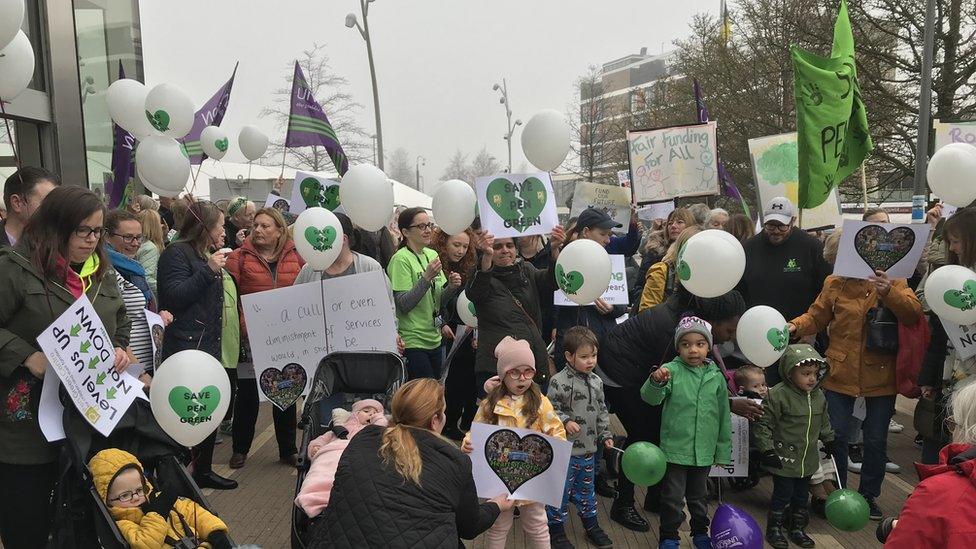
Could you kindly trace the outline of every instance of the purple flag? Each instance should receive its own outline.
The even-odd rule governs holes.
[[[722,190],[722,194],[740,202],[745,214],[751,218],[752,216],[748,205],[732,180],[730,175],[725,168],[724,163],[718,160],[718,175]],[[693,85],[697,114],[698,123],[702,124],[709,122],[709,115],[703,99],[700,86],[698,80],[693,78]]]
[[[200,143],[202,131],[208,126],[219,126],[227,110],[238,64],[236,64],[231,77],[210,99],[201,109],[196,112],[193,125],[189,133],[180,140],[183,146],[184,151],[190,159],[191,165],[199,165],[206,157]]]
[[[112,156],[112,177],[109,188],[105,190],[109,198],[109,208],[119,207],[123,200],[126,188],[135,172],[134,167],[134,160],[135,138],[128,132],[113,122],[113,132],[114,142]],[[122,62],[119,61],[119,79],[125,78]]]
[[[348,168],[348,160],[333,128],[322,108],[315,98],[299,65],[296,60],[292,88],[290,112],[285,147],[323,146],[329,155],[339,175],[344,175]]]

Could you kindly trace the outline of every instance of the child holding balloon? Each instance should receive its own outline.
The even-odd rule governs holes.
[[[711,465],[727,465],[731,463],[731,422],[727,383],[721,369],[706,356],[712,347],[711,324],[697,317],[687,316],[679,320],[674,339],[679,357],[653,371],[641,389],[641,399],[654,406],[663,404],[661,435],[661,446],[668,463],[662,486],[661,507],[660,548],[677,549],[680,544],[678,529],[684,521],[683,507],[686,500],[691,516],[692,542],[697,549],[711,548],[707,507],[707,482]]]
[[[533,381],[536,370],[535,356],[528,341],[514,339],[507,335],[495,348],[498,375],[501,382],[492,388],[477,411],[474,421],[481,423],[537,430],[547,435],[566,440],[566,431],[550,401]],[[541,503],[519,501],[517,505],[522,526],[527,538],[537,549],[547,549],[551,546],[545,508]],[[486,549],[503,549],[514,520],[514,509],[500,513],[494,524],[486,533]],[[471,453],[473,449],[470,432],[465,437],[461,448],[464,453]]]

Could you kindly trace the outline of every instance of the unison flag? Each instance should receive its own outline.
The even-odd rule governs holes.
[[[190,131],[181,141],[184,151],[190,159],[191,165],[199,165],[206,157],[200,143],[202,131],[208,126],[219,126],[227,110],[238,64],[235,64],[235,68],[230,78],[195,115],[194,123]]]
[[[112,154],[112,179],[106,193],[109,198],[109,208],[116,208],[122,204],[126,189],[134,173],[134,160],[135,138],[127,131],[113,123],[113,134],[114,142]],[[119,79],[124,79],[125,75],[121,60],[119,66]]]
[[[868,126],[866,111],[860,95],[854,56],[854,41],[846,1],[842,0],[835,25],[832,51],[828,59],[793,46],[791,50],[795,73],[795,94],[798,140],[798,207],[807,209],[816,207],[824,202],[832,189],[857,169],[873,148]]]
[[[748,204],[742,196],[730,176],[723,163],[719,160],[717,164],[718,177],[721,184],[722,194],[739,202],[746,216],[752,217]],[[709,115],[703,99],[699,83],[696,78],[693,81],[693,86],[697,113],[698,123],[702,124],[709,122]]]
[[[333,128],[324,111],[315,98],[310,88],[298,62],[296,61],[292,87],[290,113],[286,139],[284,147],[323,146],[330,157],[339,175],[344,175],[348,168],[348,160]]]

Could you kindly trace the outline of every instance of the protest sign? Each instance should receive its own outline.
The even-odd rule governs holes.
[[[264,207],[267,208],[273,208],[278,210],[284,215],[290,212],[290,201],[282,196],[275,194],[268,194]]]
[[[482,227],[497,238],[516,237],[550,233],[558,221],[554,192],[549,174],[544,172],[528,174],[500,174],[477,178],[475,184]]]
[[[340,203],[339,194],[339,180],[330,179],[311,173],[298,171],[293,182],[291,198],[289,202],[289,212],[296,215],[311,207],[324,207],[333,212]]]
[[[509,499],[534,501],[557,507],[561,505],[573,443],[549,436],[534,430],[477,423],[471,425],[471,442],[474,449],[471,455],[473,475],[479,497],[490,498],[509,493]]]
[[[957,357],[963,360],[967,359],[976,355],[976,323],[969,325],[959,325],[946,321],[940,317],[942,324],[946,331],[949,341],[955,350]]]
[[[750,139],[748,144],[756,186],[761,204],[766,205],[776,197],[782,196],[788,198],[794,205],[798,205],[799,184],[798,167],[797,134],[793,132]],[[802,210],[802,220],[798,220],[798,225],[804,229],[810,229],[834,226],[840,223],[842,217],[836,189],[833,189],[825,202],[815,208]]]
[[[719,194],[719,184],[716,160],[716,122],[709,123],[649,130],[627,131],[627,137],[630,163],[635,201],[640,204],[681,197]]]
[[[151,337],[153,353],[153,359],[152,364],[145,365],[148,370],[152,373],[162,362],[161,358],[163,338],[165,327],[162,317],[149,309],[145,309],[145,313]]]
[[[631,212],[630,208],[631,200],[631,193],[628,188],[612,185],[604,185],[586,182],[580,182],[575,187],[570,214],[570,218],[577,218],[582,211],[590,207],[603,211],[622,226],[617,228],[612,231],[623,234],[629,231]]]
[[[652,222],[656,219],[666,219],[675,208],[675,204],[673,200],[669,200],[667,201],[648,204],[637,209],[638,218],[644,221]]]
[[[622,255],[610,255],[611,265],[611,273],[610,284],[606,291],[601,295],[601,299],[611,305],[629,305],[629,298],[626,274],[625,257]],[[554,293],[554,305],[559,306],[579,306],[577,303],[570,301],[562,290],[557,289]]]
[[[630,175],[630,170],[618,170],[617,173],[618,183],[621,187],[630,188],[631,184]]]
[[[327,334],[329,345],[329,352],[346,351],[382,351],[397,352],[395,314],[388,287],[388,279],[383,271],[373,271],[359,274],[323,280],[326,310]]]
[[[83,295],[37,337],[37,341],[74,404],[85,419],[104,436],[109,435],[144,385],[127,372],[120,374],[114,370],[115,351],[112,341],[87,297]]]
[[[744,477],[748,476],[749,463],[749,424],[747,419],[733,413],[731,416],[731,438],[732,444],[731,465],[727,466],[720,466],[716,465],[712,466],[709,475],[711,477]]]
[[[933,128],[935,132],[935,151],[946,145],[952,143],[967,143],[976,146],[976,121],[948,122],[943,122],[939,120],[933,120]]]
[[[926,244],[930,227],[926,224],[910,224],[876,223],[846,219],[844,223],[833,275],[865,279],[875,274],[875,270],[885,271],[891,279],[906,279],[913,276]]]

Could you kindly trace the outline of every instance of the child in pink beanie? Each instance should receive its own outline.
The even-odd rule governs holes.
[[[340,427],[336,427],[310,442],[307,453],[312,462],[295,502],[306,512],[307,516],[314,518],[322,512],[328,505],[337,467],[342,453],[348,445],[351,438],[367,425],[387,426],[388,422],[385,416],[382,404],[375,399],[363,399],[353,404],[351,413],[347,421]]]

